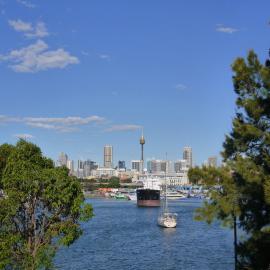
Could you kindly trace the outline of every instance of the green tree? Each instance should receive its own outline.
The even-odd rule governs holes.
[[[6,166],[7,160],[10,154],[14,147],[14,146],[8,144],[4,144],[0,146],[0,189],[2,188],[2,184],[1,180],[2,178],[3,172]]]
[[[234,216],[238,216],[238,225],[246,234],[246,238],[238,243],[237,251],[240,256],[238,264],[238,268],[248,267],[244,269],[269,269],[270,265],[270,258],[269,254],[270,246],[270,233],[261,229],[270,223],[270,68],[260,63],[257,56],[254,51],[250,51],[248,55],[247,59],[240,58],[236,59],[232,66],[234,74],[233,78],[234,90],[237,96],[236,102],[237,108],[236,115],[233,121],[233,125],[232,132],[227,136],[223,145],[224,149],[222,153],[226,167],[216,169],[216,176],[214,176],[212,168],[202,170],[201,175],[204,183],[207,184],[211,178],[215,183],[220,185],[219,188],[211,192],[212,200],[204,205],[205,206],[197,211],[197,218],[211,222],[215,219],[220,219],[227,225],[232,225]],[[198,171],[191,171],[189,175],[198,175]]]
[[[68,176],[68,171],[65,167],[54,168],[52,160],[43,156],[40,149],[35,145],[21,139],[9,153],[1,180],[3,187],[5,198],[0,199],[0,269],[52,269],[53,265],[52,260],[58,248],[62,245],[70,245],[81,235],[82,231],[80,227],[79,221],[88,220],[92,215],[92,206],[84,203],[84,199],[80,184],[76,179]]]

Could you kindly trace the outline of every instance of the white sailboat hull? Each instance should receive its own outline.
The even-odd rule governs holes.
[[[176,214],[171,213],[167,213],[162,215],[158,218],[158,225],[165,228],[172,228],[176,227],[177,223]]]

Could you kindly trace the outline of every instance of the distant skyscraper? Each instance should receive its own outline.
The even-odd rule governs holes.
[[[143,167],[142,162],[142,160],[132,160],[131,162],[131,166],[132,170],[134,170],[140,172],[142,171],[142,165]]]
[[[192,166],[192,148],[190,147],[184,147],[183,154],[183,159],[187,161],[187,165],[190,169]]]
[[[169,162],[164,160],[151,160],[147,162],[147,166],[148,172],[155,174],[168,172],[169,168]]]
[[[89,160],[87,160],[83,162],[83,173],[84,177],[87,177],[91,175],[91,171],[94,170],[96,170],[98,167],[96,163],[96,162]]]
[[[126,169],[125,162],[126,161],[118,161],[118,168],[121,169]]]
[[[216,156],[212,156],[208,158],[208,162],[207,162],[209,167],[217,167],[217,157]]]
[[[83,170],[84,164],[85,163],[81,160],[78,160],[77,169],[79,170]]]
[[[66,166],[67,168],[67,164],[68,158],[67,154],[66,154],[62,152],[61,152],[59,156],[58,161],[59,166]]]
[[[107,168],[112,168],[113,166],[113,147],[110,145],[105,145],[104,148],[104,167]]]
[[[70,171],[71,175],[74,171],[74,161],[72,160],[68,160],[67,163],[67,167]]]
[[[187,160],[182,160],[184,159],[180,160],[179,160],[174,163],[174,168],[176,173],[181,173],[179,172],[187,171],[188,169]]]

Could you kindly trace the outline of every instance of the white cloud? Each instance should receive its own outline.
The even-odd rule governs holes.
[[[31,139],[35,137],[34,136],[30,134],[15,134],[14,136],[17,138],[27,140],[27,139]]]
[[[18,122],[21,120],[17,117],[11,117],[3,115],[0,115],[0,123],[16,122]]]
[[[37,22],[33,27],[32,23],[21,21],[23,20],[17,19],[19,20],[10,20],[8,21],[10,26],[16,31],[19,32],[23,32],[25,37],[32,38],[40,38],[45,37],[49,35],[49,33],[44,22]]]
[[[31,23],[23,22],[23,21],[19,19],[17,20],[10,20],[8,21],[10,26],[13,27],[14,30],[20,32],[26,32],[33,31],[33,28]]]
[[[56,50],[48,50],[48,46],[45,42],[41,40],[37,40],[37,42],[33,44],[23,48],[17,50],[13,50],[7,55],[0,55],[0,60],[9,62],[9,67],[16,72],[28,73],[32,73],[45,70],[56,68],[64,68],[71,64],[78,64],[79,60],[78,58],[69,54],[70,53],[61,48]]]
[[[49,31],[48,33],[46,26],[44,22],[38,22],[35,27],[34,31],[26,33],[25,34],[26,37],[33,38],[40,38],[45,37],[49,35]]]
[[[232,34],[239,31],[240,30],[235,28],[223,26],[222,24],[218,24],[216,28],[216,31],[225,33],[230,34]]]
[[[121,131],[134,131],[138,130],[142,128],[142,126],[138,125],[127,124],[125,125],[114,125],[104,131],[108,132]]]
[[[106,54],[99,54],[99,58],[103,60],[108,60],[108,62],[111,58],[110,55]]]
[[[178,83],[180,84],[175,85],[175,88],[179,90],[183,90],[187,89],[187,86],[183,84]]]
[[[43,123],[35,122],[26,122],[27,125],[33,127],[38,128],[51,130],[55,130],[61,132],[74,132],[79,130],[78,128],[62,125],[55,125]]]
[[[22,0],[17,0],[17,3],[21,4],[26,7],[29,8],[34,8],[37,6],[28,1]]]
[[[99,123],[104,121],[105,119],[102,117],[94,115],[95,116],[81,117],[56,117],[58,118],[52,117],[12,117],[1,115],[0,116],[0,123],[6,123],[19,122],[28,126],[44,129],[51,130],[55,130],[61,132],[70,132],[79,131],[78,126],[89,125],[87,124],[95,123]]]
[[[27,117],[23,119],[27,122],[35,123],[52,124],[59,124],[71,126],[74,125],[84,125],[88,124],[92,122],[100,122],[104,121],[104,118],[97,116],[91,116],[83,118],[81,117],[72,117],[54,118],[45,118]]]

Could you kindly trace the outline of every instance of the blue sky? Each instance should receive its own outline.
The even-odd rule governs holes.
[[[114,148],[114,161],[125,160],[128,165],[131,159],[140,159],[139,137],[143,126],[146,140],[145,148],[146,158],[164,158],[167,151],[169,159],[181,159],[183,146],[192,146],[195,164],[200,164],[210,156],[220,154],[225,134],[230,131],[235,109],[230,65],[237,56],[246,56],[249,49],[254,49],[262,61],[266,59],[270,42],[270,0],[219,0],[195,0],[150,0],[146,1],[102,0],[83,1],[73,0],[41,1],[33,0],[0,0],[0,27],[1,35],[0,58],[0,143],[15,143],[18,137],[24,135],[41,147],[45,155],[55,159],[62,150],[75,160],[88,158],[102,163],[104,144],[111,144]]]

